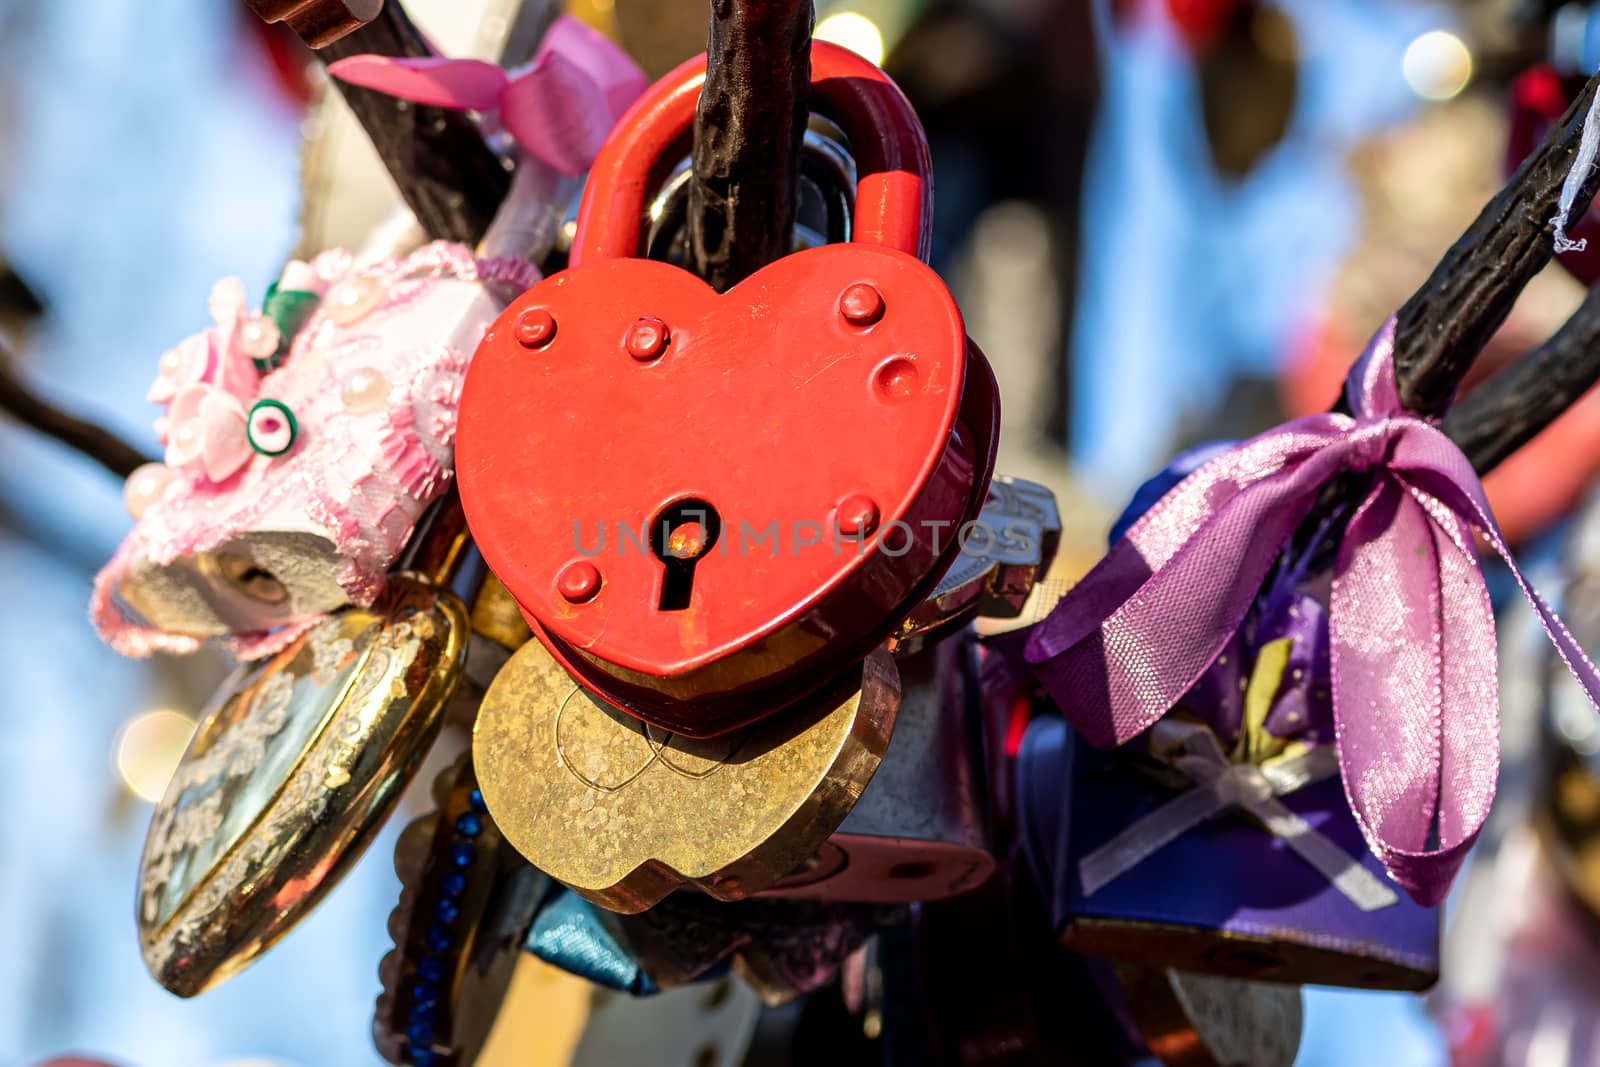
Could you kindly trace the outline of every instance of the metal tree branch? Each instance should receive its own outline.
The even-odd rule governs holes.
[[[33,429],[57,440],[94,460],[119,477],[125,478],[150,459],[118,436],[95,424],[68,414],[37,395],[16,374],[12,352],[4,341],[0,339],[0,410]]]
[[[1486,473],[1528,442],[1587,392],[1600,378],[1600,287],[1596,287],[1556,334],[1536,350],[1476,388],[1453,409],[1443,422],[1444,431],[1462,448],[1480,473]]]
[[[1424,414],[1440,414],[1448,407],[1464,374],[1506,317],[1526,284],[1553,257],[1553,219],[1562,187],[1572,167],[1587,112],[1600,84],[1600,74],[1591,79],[1555,128],[1438,264],[1429,280],[1399,311],[1395,362],[1402,400],[1409,409]],[[1599,172],[1588,175],[1573,210],[1574,218],[1586,211],[1600,181]]]
[[[813,13],[810,0],[712,0],[707,74],[696,112],[688,223],[691,264],[719,292],[787,253],[794,224],[803,135],[809,117],[810,45]]]
[[[284,22],[312,48],[321,48],[376,18],[385,0],[247,0],[248,6],[267,23]]]
[[[499,63],[508,68],[521,66],[533,59],[552,23],[562,13],[563,5],[562,0],[522,0],[511,16],[499,48]]]
[[[511,176],[504,163],[486,144],[477,124],[464,113],[412,104],[369,89],[339,84],[339,88],[376,148],[408,207],[429,236],[475,245],[485,232],[510,188]],[[321,48],[317,54],[325,64],[360,53],[416,58],[432,55],[428,44],[398,0],[389,0],[374,20]]]

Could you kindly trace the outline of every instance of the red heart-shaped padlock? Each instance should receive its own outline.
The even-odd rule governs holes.
[[[495,323],[475,356],[461,402],[456,459],[463,500],[479,549],[553,653],[607,699],[669,729],[703,737],[732,729],[820,686],[887,636],[955,557],[958,527],[980,510],[994,455],[995,402],[987,365],[967,340],[958,308],[939,277],[915,256],[926,237],[926,147],[909,105],[875,66],[823,43],[813,49],[814,105],[832,108],[863,157],[854,242],[785,256],[722,295],[680,267],[631,257],[648,173],[687,128],[700,82],[693,64],[668,77],[625,116],[595,168],[581,214],[573,266],[530,289]]]

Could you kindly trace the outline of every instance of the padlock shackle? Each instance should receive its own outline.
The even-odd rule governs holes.
[[[929,248],[932,192],[930,155],[925,133],[908,99],[882,70],[851,51],[826,42],[812,42],[810,110],[835,122],[849,139],[859,172],[851,237],[855,241],[883,245],[926,259]],[[688,150],[708,57],[703,54],[679,66],[652,86],[620,119],[595,160],[582,200],[570,263],[640,256],[647,224],[647,203]]]

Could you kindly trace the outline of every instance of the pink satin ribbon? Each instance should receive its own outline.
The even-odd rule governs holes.
[[[1345,389],[1354,416],[1332,413],[1299,418],[1242,444],[1200,467],[1149,510],[1031,634],[1025,652],[1041,682],[1085,738],[1102,747],[1125,743],[1164,716],[1209,668],[1242,622],[1279,555],[1314,507],[1326,483],[1347,472],[1370,472],[1373,481],[1338,545],[1330,603],[1331,681],[1340,769],[1348,801],[1368,843],[1397,883],[1425,906],[1440,902],[1489,814],[1498,776],[1498,698],[1494,620],[1471,532],[1481,532],[1506,562],[1565,663],[1594,703],[1600,707],[1600,674],[1557,617],[1527,584],[1503,542],[1471,463],[1439,429],[1402,409],[1395,383],[1391,319],[1353,369]]]
[[[374,55],[353,56],[331,64],[328,71],[340,80],[424,105],[482,112],[498,112],[500,122],[526,152],[564,175],[577,176],[586,171],[615,122],[647,85],[645,75],[620,47],[571,16],[562,15],[552,23],[531,66],[513,76],[491,62],[434,58],[403,59]]]

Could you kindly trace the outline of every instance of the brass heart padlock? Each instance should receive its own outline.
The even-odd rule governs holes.
[[[889,741],[901,695],[893,659],[881,649],[868,656],[851,682],[824,691],[785,712],[716,739],[693,740],[642,722],[604,703],[572,678],[540,643],[531,641],[511,657],[486,694],[474,732],[474,763],[483,795],[502,833],[531,863],[602,907],[621,912],[643,911],[675,889],[691,884],[722,900],[738,900],[757,893],[803,864],[845,818],[878,767]]]
[[[696,741],[623,715],[575,679],[536,641],[523,646],[496,678],[480,710],[474,748],[486,799],[509,840],[533,863],[607,909],[638,912],[678,885],[694,883],[724,901],[756,895],[883,903],[943,899],[982,884],[995,869],[979,752],[971,746],[977,680],[971,635],[956,634],[916,651],[904,640],[892,660],[881,649],[866,661],[855,709],[838,704],[818,721],[817,699],[724,736]],[[991,553],[963,556],[960,597],[933,595],[910,617],[942,632],[980,612],[1007,614],[1023,603],[1053,550],[1059,521],[1050,491],[1021,480],[997,479],[984,520],[1011,539]],[[745,788],[758,772],[767,795],[754,804]],[[814,819],[783,821],[789,810],[814,812]],[[842,758],[857,743],[865,746],[860,758]]]

